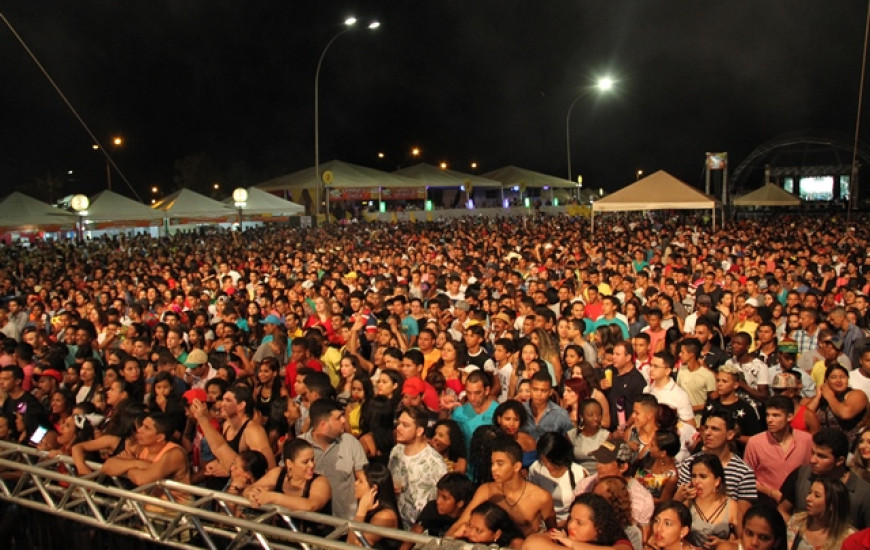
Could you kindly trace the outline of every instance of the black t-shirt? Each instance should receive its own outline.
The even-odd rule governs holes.
[[[24,392],[19,398],[15,399],[8,397],[4,403],[2,411],[7,416],[13,416],[17,412],[21,413],[24,421],[26,431],[28,435],[32,434],[38,426],[42,425],[49,428],[48,415],[38,399],[28,392]]]
[[[625,374],[620,376],[615,368],[611,366],[606,369],[612,371],[612,387],[605,392],[609,404],[611,420],[611,427],[615,427],[619,424],[619,420],[617,404],[620,403],[624,408],[626,422],[630,418],[633,411],[633,405],[635,400],[638,396],[642,395],[647,385],[646,379],[642,375],[635,367]]]
[[[431,500],[423,508],[418,517],[417,522],[427,531],[430,536],[439,537],[443,537],[447,531],[455,522],[457,518],[439,514],[437,510],[437,504],[435,500]]]
[[[722,404],[718,399],[708,399],[706,406],[702,415],[702,425],[709,413],[715,409],[722,409],[730,412],[740,429],[740,435],[745,436],[752,436],[765,430],[766,426],[761,420],[759,411],[750,403],[742,399],[738,398],[736,402],[726,405]]]

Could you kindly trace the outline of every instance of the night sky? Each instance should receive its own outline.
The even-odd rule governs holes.
[[[634,180],[636,170],[666,170],[693,185],[702,185],[704,151],[728,151],[734,168],[759,144],[781,135],[812,129],[844,135],[850,142],[854,129],[867,3],[855,1],[781,0],[716,2],[607,0],[337,2],[189,0],[93,0],[32,2],[13,0],[0,7],[100,140],[121,134],[126,142],[113,158],[146,201],[152,184],[169,193],[180,179],[204,185],[217,180],[228,191],[313,165],[313,86],[316,60],[347,14],[359,17],[358,28],[337,39],[326,56],[321,75],[321,163],[335,158],[387,170],[412,163],[410,148],[421,147],[424,161],[470,172],[469,162],[478,161],[480,173],[510,164],[566,177],[565,119],[569,104],[601,75],[610,74],[618,82],[612,95],[587,94],[575,107],[571,122],[574,175],[582,172],[585,185],[614,190]],[[0,192],[31,185],[48,173],[66,180],[63,192],[96,192],[105,187],[105,163],[90,139],[5,26],[0,27],[0,102],[3,120],[0,136]],[[377,32],[364,28],[372,18],[382,22]],[[115,175],[114,189],[131,194]]]

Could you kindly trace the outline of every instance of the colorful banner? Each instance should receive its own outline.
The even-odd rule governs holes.
[[[379,195],[379,188],[334,188],[328,189],[330,202],[341,201],[369,201],[380,200],[384,201],[397,200],[425,200],[426,196],[426,188],[382,188]]]
[[[707,170],[723,170],[727,167],[728,159],[728,152],[723,152],[715,153],[707,152],[706,155]]]

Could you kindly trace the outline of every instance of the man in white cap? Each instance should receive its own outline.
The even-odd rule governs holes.
[[[186,367],[185,380],[190,388],[205,388],[205,384],[211,379],[217,376],[217,371],[209,364],[207,355],[203,350],[195,349],[188,354],[184,366]]]

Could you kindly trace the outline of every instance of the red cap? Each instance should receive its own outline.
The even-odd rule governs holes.
[[[60,384],[63,380],[63,375],[58,371],[54,369],[47,369],[43,370],[39,376],[48,376],[54,378]]]
[[[184,392],[183,397],[187,402],[188,404],[192,404],[195,398],[204,403],[207,401],[207,394],[204,389],[198,388],[194,388]]]
[[[404,381],[402,393],[408,395],[415,396],[423,394],[425,390],[425,382],[421,378],[417,377],[413,377]]]

